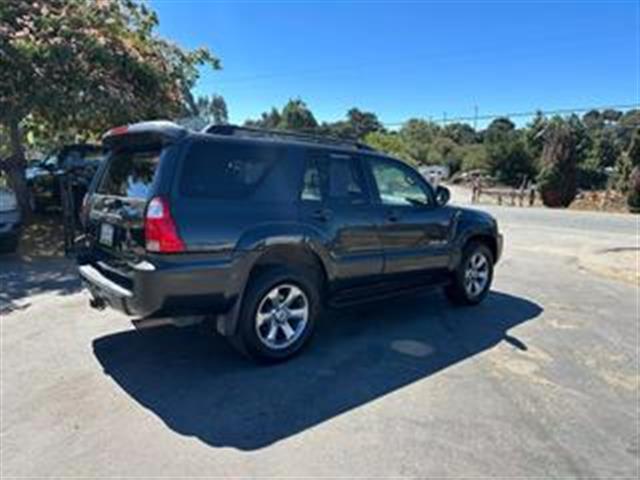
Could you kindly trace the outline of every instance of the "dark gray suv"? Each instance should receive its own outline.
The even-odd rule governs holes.
[[[97,172],[83,208],[87,244],[79,259],[79,273],[92,295],[92,306],[102,308],[109,306],[135,316],[207,315],[215,319],[217,330],[245,353],[258,360],[282,360],[296,353],[308,341],[322,307],[338,307],[442,286],[453,303],[468,305],[480,303],[490,289],[494,265],[501,253],[502,239],[495,220],[486,213],[446,205],[449,191],[442,188],[435,192],[419,173],[406,164],[363,145],[330,138],[229,126],[215,126],[197,134],[168,122],[147,122],[110,130],[102,140],[110,155]]]

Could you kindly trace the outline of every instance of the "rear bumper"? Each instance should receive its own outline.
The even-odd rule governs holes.
[[[224,313],[229,310],[237,298],[239,292],[237,275],[233,275],[234,261],[230,259],[200,261],[196,260],[157,262],[144,261],[126,268],[120,265],[117,269],[106,261],[95,258],[88,259],[79,259],[78,271],[83,284],[89,290],[94,300],[91,305],[99,307],[105,305],[131,316],[141,317],[214,314]]]

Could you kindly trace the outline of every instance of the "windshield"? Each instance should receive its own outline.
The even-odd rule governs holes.
[[[110,158],[109,163],[97,189],[97,193],[102,194],[141,199],[148,199],[160,159],[160,149],[139,151],[119,151]]]

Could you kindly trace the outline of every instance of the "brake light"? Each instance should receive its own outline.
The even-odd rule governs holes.
[[[170,212],[168,201],[162,197],[154,197],[147,206],[145,218],[145,237],[146,249],[151,252],[162,253],[175,253],[184,251],[185,247],[183,241],[179,236],[174,222]]]
[[[128,125],[125,125],[121,126],[115,127],[109,130],[106,135],[108,136],[112,136],[126,134],[128,131]]]

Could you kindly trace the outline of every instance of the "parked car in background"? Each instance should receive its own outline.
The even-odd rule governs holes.
[[[73,172],[74,178],[73,194],[77,210],[80,206],[82,199],[88,188],[90,182],[104,156],[101,146],[90,144],[75,144],[64,146],[53,151],[44,159],[27,168],[26,175],[31,197],[31,206],[34,211],[44,211],[51,207],[61,207],[61,195],[59,178],[66,173]]]
[[[217,315],[217,330],[243,352],[262,360],[282,360],[296,353],[309,339],[322,307],[339,307],[421,290],[441,286],[454,304],[473,305],[480,303],[490,290],[494,266],[501,254],[502,238],[495,220],[489,214],[446,205],[449,191],[441,186],[438,193],[412,166],[360,144],[322,137],[229,126],[213,126],[203,133],[191,132],[169,122],[149,122],[112,129],[103,140],[112,152],[95,177],[84,208],[86,250],[78,259],[80,276],[92,295],[91,305],[97,308],[111,307],[136,316]]]
[[[17,200],[15,194],[7,187],[0,184],[0,253],[10,253],[15,251],[18,245],[22,222]]]

